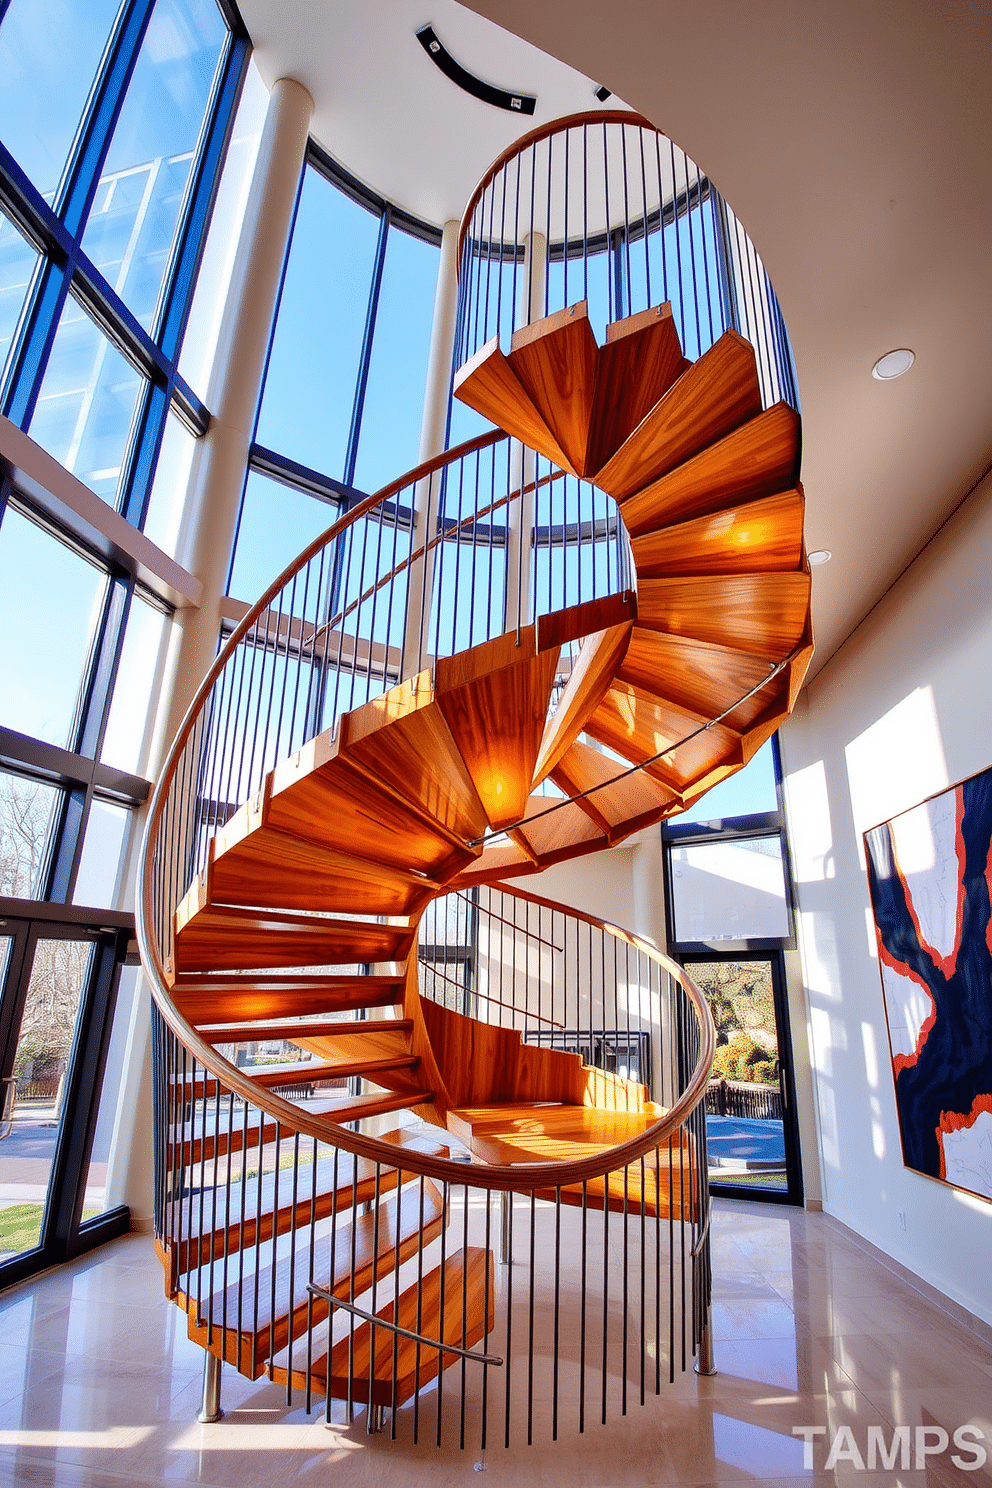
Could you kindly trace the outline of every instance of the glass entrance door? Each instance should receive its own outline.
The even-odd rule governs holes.
[[[710,1184],[743,1196],[777,1196],[796,1203],[802,1198],[793,1120],[792,1081],[781,952],[732,956],[682,957],[687,970],[707,999],[717,1032],[717,1050],[706,1095],[706,1125]]]
[[[8,918],[0,921],[0,1228],[0,1286],[80,1250],[80,1227],[96,1213],[87,1213],[84,1187],[121,950],[116,932],[90,930],[64,923]]]

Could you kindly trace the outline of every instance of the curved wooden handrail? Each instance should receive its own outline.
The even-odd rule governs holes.
[[[652,122],[642,115],[632,111],[612,109],[593,112],[583,112],[545,122],[507,147],[489,167],[480,179],[470,197],[460,223],[457,250],[457,263],[461,264],[462,250],[469,223],[481,196],[490,183],[507,162],[541,140],[583,125],[604,124],[627,124],[660,132]]]

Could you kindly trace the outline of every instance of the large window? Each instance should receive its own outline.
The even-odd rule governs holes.
[[[778,767],[774,740],[767,742],[745,769],[706,795],[689,812],[665,825],[666,907],[670,953],[682,962],[706,998],[716,1027],[717,1050],[705,1101],[710,1183],[723,1193],[798,1202],[802,1199],[786,986],[785,951],[795,943],[787,848],[777,794]]]
[[[0,411],[105,503],[175,556],[183,542],[181,494],[208,410],[178,370],[200,262],[209,238],[218,263],[232,260],[216,243],[210,213],[248,62],[248,37],[228,0],[11,0],[0,4]],[[90,1167],[107,1169],[108,1116],[93,1146],[108,1047],[116,1082],[103,1098],[108,1113],[118,1101],[123,1030],[113,1031],[116,989],[133,926],[128,878],[139,809],[149,796],[156,699],[162,691],[172,630],[171,593],[122,549],[43,489],[0,475],[0,1083],[0,1287],[127,1226]],[[214,276],[213,301],[223,300],[223,284]]]

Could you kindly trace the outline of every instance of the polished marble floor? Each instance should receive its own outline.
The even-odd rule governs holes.
[[[456,1435],[443,1447],[365,1435],[363,1418],[326,1427],[322,1413],[287,1407],[284,1390],[263,1380],[253,1384],[224,1369],[222,1422],[197,1425],[202,1355],[186,1338],[183,1316],[162,1298],[161,1273],[148,1238],[128,1237],[0,1297],[0,1488],[132,1488],[189,1483],[241,1488],[342,1484],[349,1488],[440,1488],[480,1481],[489,1485],[567,1484],[569,1488],[688,1484],[834,1484],[980,1488],[992,1486],[992,1349],[867,1252],[850,1233],[820,1214],[720,1201],[713,1220],[715,1377],[698,1378],[690,1372],[605,1427],[591,1423],[580,1438],[569,1427],[558,1442],[458,1451]],[[795,1430],[811,1427],[809,1447]],[[955,1447],[953,1432],[971,1427]]]

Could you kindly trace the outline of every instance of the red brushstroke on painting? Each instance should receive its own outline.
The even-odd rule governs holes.
[[[992,1114],[992,1092],[977,1095],[969,1113],[942,1112],[937,1129],[937,1137],[940,1148],[940,1177],[946,1181],[946,1161],[943,1143],[944,1135],[953,1132],[973,1127],[982,1112]]]
[[[962,828],[964,809],[964,796],[962,787],[955,789],[955,855],[958,863],[954,945],[949,955],[943,957],[925,940],[913,899],[908,877],[898,863],[898,856],[893,839],[893,858],[897,871],[897,875],[905,890],[907,907],[919,945],[931,958],[935,965],[948,980],[954,975],[960,946],[966,895],[965,882],[965,863],[966,851]]]
[[[912,1054],[899,1053],[893,1056],[893,1067],[896,1075],[904,1068],[915,1065],[926,1042],[928,1034],[934,1025],[937,1014],[937,1008],[931,991],[924,979],[904,962],[896,959],[888,950],[882,941],[881,934],[877,933],[880,959],[894,971],[917,984],[923,990],[931,1004],[931,1011],[922,1025]]]

